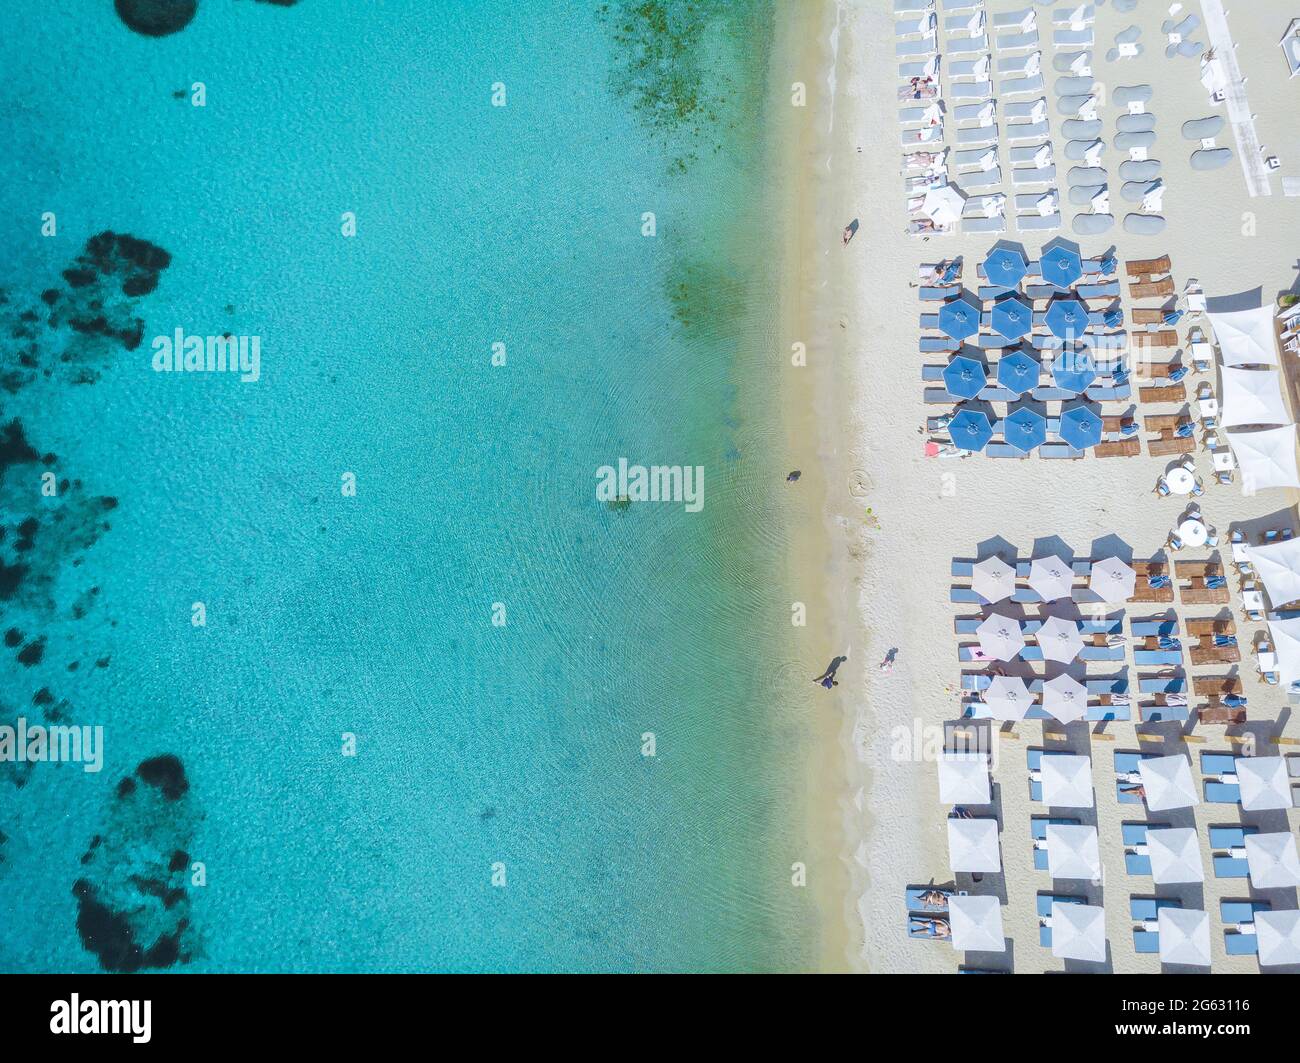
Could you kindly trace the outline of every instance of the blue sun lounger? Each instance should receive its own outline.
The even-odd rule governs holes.
[[[1139,678],[1139,692],[1143,694],[1158,694],[1183,693],[1186,689],[1186,681],[1184,677],[1145,677]]]
[[[1146,759],[1146,755],[1132,752],[1116,751],[1114,755],[1114,770],[1117,776],[1130,774],[1138,771],[1141,760]],[[1116,777],[1116,798],[1119,803],[1130,804],[1143,804],[1143,799],[1136,794],[1123,792],[1122,787],[1132,785]]]
[[[1253,926],[1256,913],[1271,910],[1271,905],[1266,902],[1243,902],[1223,900],[1220,904],[1221,919],[1225,926],[1225,948],[1228,955],[1248,955],[1258,952],[1257,936],[1253,933],[1242,933],[1236,928],[1242,924],[1248,924]]]
[[[944,302],[959,294],[961,288],[957,285],[943,286],[927,286],[919,287],[919,298],[923,301],[937,301]]]
[[[1045,841],[1047,836],[1047,826],[1052,825],[1079,825],[1080,821],[1076,818],[1070,818],[1039,816],[1031,816],[1031,840],[1036,841]],[[1047,849],[1033,847],[1033,859],[1034,867],[1039,870],[1048,870]]]
[[[1246,835],[1257,833],[1258,828],[1251,826],[1234,826],[1218,827],[1210,826],[1209,831],[1210,848],[1216,851],[1223,850],[1224,855],[1213,855],[1214,875],[1218,878],[1247,878],[1249,874],[1248,861],[1243,857],[1235,857],[1231,855],[1231,850],[1243,848]]]
[[[1173,721],[1184,722],[1189,719],[1190,711],[1188,707],[1184,706],[1151,705],[1140,707],[1140,719],[1145,723],[1169,722]]]
[[[940,938],[933,926],[920,922],[921,919],[944,919],[943,915],[929,915],[921,916],[908,914],[908,937],[913,938],[918,938],[936,940],[951,940],[951,937]]]
[[[1203,775],[1213,775],[1236,774],[1235,757],[1232,753],[1223,753],[1201,752],[1201,771]],[[1204,785],[1204,795],[1207,802],[1213,803],[1240,804],[1240,788],[1238,784],[1205,780]]]
[[[1179,623],[1177,618],[1157,621],[1133,621],[1130,626],[1131,633],[1135,637],[1156,637],[1177,635],[1179,631]]]
[[[1178,666],[1182,664],[1183,658],[1181,650],[1134,650],[1135,664],[1140,667],[1155,667]]]
[[[1122,843],[1126,849],[1147,845],[1147,832],[1152,827],[1163,828],[1166,824],[1151,824],[1143,822],[1122,824]],[[1125,852],[1126,872],[1131,875],[1140,876],[1151,876],[1151,868],[1149,855],[1145,853]]]
[[[966,890],[959,891],[933,886],[919,886],[917,887],[908,887],[905,892],[905,903],[908,911],[920,913],[933,914],[937,913],[942,914],[948,912],[947,898],[955,895],[960,896],[968,895]],[[922,901],[922,896],[932,892],[937,892],[944,895],[944,902],[942,907],[928,907]]]
[[[1051,893],[1038,893],[1036,903],[1036,910],[1039,917],[1044,918],[1050,917],[1054,903],[1062,903],[1081,904],[1085,903],[1085,899],[1081,897]],[[1040,945],[1047,948],[1051,948],[1052,940],[1052,934],[1051,927],[1040,925],[1039,932]]]

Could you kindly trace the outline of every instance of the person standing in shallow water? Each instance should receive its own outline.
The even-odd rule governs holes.
[[[837,656],[830,663],[824,672],[813,680],[828,689],[839,684],[835,678],[836,673],[841,664],[847,660],[847,656]]]

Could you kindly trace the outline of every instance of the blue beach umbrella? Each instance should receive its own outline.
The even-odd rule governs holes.
[[[1028,452],[1043,444],[1047,437],[1047,419],[1027,406],[1021,406],[1006,417],[1004,424],[1004,436],[1008,444],[1024,452]]]
[[[948,426],[949,434],[954,445],[961,449],[973,451],[982,450],[993,436],[992,426],[986,414],[975,410],[962,410],[954,415]]]
[[[1102,418],[1098,413],[1087,405],[1081,403],[1064,410],[1061,415],[1059,433],[1061,440],[1077,450],[1082,450],[1097,445],[1102,439]]]
[[[997,367],[997,380],[999,385],[1019,395],[1037,386],[1039,380],[1041,365],[1039,361],[1021,349],[1000,358]]]
[[[962,399],[975,398],[987,383],[987,372],[981,363],[969,357],[960,355],[953,358],[943,371],[943,379],[948,392],[952,395]]]
[[[1089,324],[1089,313],[1085,304],[1080,300],[1071,298],[1058,298],[1051,302],[1045,314],[1045,323],[1054,336],[1064,339],[1078,338],[1084,334]]]
[[[983,265],[986,278],[991,285],[1012,289],[1016,288],[1027,273],[1027,264],[1024,254],[1019,250],[1007,247],[995,247],[985,259]]]
[[[979,332],[982,304],[968,292],[964,292],[959,296],[942,304],[938,312],[938,328],[953,339],[963,340]]]
[[[1040,261],[1040,273],[1043,279],[1060,288],[1068,288],[1083,276],[1082,259],[1078,252],[1064,244],[1058,244],[1043,252]]]
[[[1018,339],[1031,331],[1033,312],[1031,306],[1018,296],[1013,295],[1000,299],[994,303],[990,312],[991,326],[994,331],[1010,340]]]
[[[1086,349],[1075,350],[1067,347],[1055,359],[1052,364],[1053,379],[1059,388],[1077,394],[1081,393],[1091,386],[1098,376],[1092,354]]]

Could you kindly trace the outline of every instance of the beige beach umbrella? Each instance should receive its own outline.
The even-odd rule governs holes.
[[[1169,907],[1161,907],[1157,914],[1160,957],[1163,963],[1193,966],[1209,967],[1211,963],[1209,918],[1204,910]]]
[[[972,568],[972,588],[978,595],[991,604],[1009,597],[1015,592],[1015,569],[997,556],[990,556],[974,564]]]
[[[1104,602],[1114,602],[1125,601],[1133,595],[1136,582],[1136,572],[1132,567],[1117,557],[1111,557],[1099,561],[1092,566],[1089,582],[1090,589]]]
[[[1023,720],[1033,704],[1033,696],[1021,677],[998,676],[993,678],[984,693],[984,700],[993,719],[1007,721]]]
[[[1073,754],[1049,753],[1042,756],[1040,764],[1042,795],[1043,803],[1051,807],[1072,808],[1094,808],[1094,798],[1090,758]]]
[[[990,803],[991,793],[988,757],[986,753],[954,752],[943,752],[938,761],[940,801],[947,804],[965,804],[984,805]]]
[[[1046,602],[1071,597],[1073,590],[1073,574],[1072,567],[1058,556],[1053,555],[1032,560],[1028,583]]]
[[[1157,811],[1193,807],[1199,803],[1199,797],[1193,782],[1187,757],[1180,753],[1166,756],[1145,757],[1140,760],[1138,768],[1148,810]]]
[[[1258,943],[1258,955],[1260,966],[1289,965],[1300,963],[1300,910],[1280,910],[1276,911],[1260,911],[1255,914],[1254,921]]]
[[[1000,900],[995,896],[955,895],[949,898],[949,918],[951,930],[951,942],[954,949],[960,951],[1005,952],[1006,942],[1002,921]]]
[[[1041,624],[1036,637],[1045,660],[1067,663],[1074,661],[1082,649],[1084,642],[1077,622],[1059,617],[1050,617]]]
[[[1242,807],[1247,810],[1289,809],[1293,805],[1289,778],[1285,759],[1279,756],[1238,758],[1235,763],[1240,789]]]
[[[1059,722],[1068,723],[1084,718],[1087,714],[1087,688],[1077,680],[1065,673],[1046,681],[1043,685],[1043,708]]]
[[[1257,889],[1284,888],[1300,885],[1300,861],[1294,836],[1289,832],[1247,834],[1245,838],[1245,846],[1251,884]]]
[[[1101,873],[1097,829],[1091,825],[1057,824],[1049,823],[1046,828],[1046,836],[1049,873],[1053,879],[1094,881],[1100,879]]]
[[[1009,661],[1017,657],[1025,645],[1021,624],[1018,620],[998,613],[993,613],[978,626],[976,631],[981,651],[988,658],[1004,661]]]
[[[1001,867],[998,839],[998,821],[994,818],[951,818],[947,820],[950,855],[950,869],[954,872],[972,872],[979,873],[1000,871]]]
[[[1106,958],[1105,913],[1102,907],[1081,904],[1054,902],[1051,911],[1051,950],[1054,957],[1102,963]]]
[[[1194,828],[1166,828],[1162,829],[1147,829],[1147,846],[1153,881],[1157,884],[1170,884],[1203,882],[1205,878],[1198,835]]]

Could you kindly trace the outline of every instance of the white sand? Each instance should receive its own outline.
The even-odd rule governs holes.
[[[841,287],[826,294],[828,320],[838,319],[836,412],[846,447],[827,493],[838,557],[858,573],[860,619],[842,675],[851,810],[845,828],[864,946],[854,963],[872,971],[953,971],[965,958],[945,943],[907,939],[903,896],[905,885],[949,880],[945,818],[934,763],[891,757],[893,734],[957,718],[960,671],[952,619],[976,612],[949,603],[951,560],[979,557],[981,543],[1003,536],[1028,559],[1039,541],[1058,535],[1078,558],[1096,557],[1093,541],[1117,534],[1139,559],[1157,554],[1187,500],[1156,498],[1150,487],[1172,459],[1142,456],[1069,462],[926,459],[922,451],[925,407],[920,368],[943,358],[917,354],[919,302],[911,281],[920,262],[965,255],[967,283],[995,237],[940,236],[926,242],[906,236],[895,99],[897,77],[891,0],[841,4],[833,167],[846,189],[818,219],[828,246],[851,216],[862,218],[862,229],[844,255]],[[1164,162],[1166,234],[1130,238],[1121,230],[1080,242],[1085,255],[1100,255],[1114,244],[1120,261],[1170,254],[1177,287],[1196,277],[1211,297],[1263,286],[1266,300],[1295,283],[1300,239],[1300,199],[1281,197],[1249,199],[1238,162],[1211,173],[1192,173],[1181,124],[1213,113],[1193,59],[1166,59],[1160,27],[1169,3],[1144,0],[1132,14],[1098,11],[1093,75],[1110,86],[1150,83],[1159,139],[1151,156]],[[1105,903],[1111,969],[1159,971],[1159,958],[1134,953],[1129,894],[1172,896],[1210,912],[1214,971],[1257,971],[1255,957],[1226,958],[1218,900],[1250,896],[1246,881],[1213,879],[1206,825],[1258,821],[1231,805],[1203,805],[1174,825],[1195,824],[1206,847],[1206,886],[1154,889],[1150,879],[1126,876],[1119,823],[1144,818],[1142,805],[1118,805],[1114,799],[1113,750],[1139,750],[1133,722],[1100,727],[1114,742],[1091,737],[1087,724],[1069,727],[1070,742],[1051,747],[1091,754],[1105,882],[1085,890],[1091,903]],[[961,887],[1001,895],[1009,952],[985,964],[1029,972],[1065,969],[1038,943],[1034,894],[1053,888],[1048,874],[1032,868],[1028,816],[1048,811],[1029,800],[1024,750],[1042,744],[1042,724],[1025,721],[1005,740],[997,773],[1005,874]],[[1235,5],[1228,15],[1262,142],[1285,159],[1282,174],[1300,174],[1294,100],[1277,42],[1295,10],[1278,0]],[[1273,490],[1245,498],[1238,487],[1207,486],[1201,509],[1225,540],[1231,523],[1268,517],[1259,526],[1294,524],[1293,493]],[[1258,733],[1300,735],[1282,692],[1256,682],[1251,646],[1257,626],[1245,623],[1231,578],[1251,726]],[[1064,201],[1066,164],[1053,88],[1050,12],[1062,3],[1038,7],[1048,96]],[[1144,56],[1109,64],[1103,58],[1116,32],[1134,22],[1143,29]],[[1102,107],[1114,212],[1122,223],[1114,124],[1119,108]],[[1230,750],[1221,727],[1195,726],[1203,745],[1171,742],[1164,751]],[[1031,254],[1055,234],[1018,236],[1013,228],[1004,238],[1023,241]],[[899,649],[897,668],[883,677],[875,666],[891,646]],[[1156,615],[1161,606],[1124,608],[1124,633],[1131,618]],[[1212,485],[1209,455],[1197,445],[1198,473]],[[1026,0],[988,0],[989,12],[1019,9]],[[1295,891],[1280,891],[1274,904],[1294,907]],[[879,531],[863,521],[866,504],[879,516]],[[1190,393],[1203,379],[1218,383],[1214,374],[1186,378]],[[1188,675],[1221,674],[1231,669],[1187,668]],[[1114,674],[1116,667],[1092,665],[1088,675]],[[1139,405],[1138,416],[1177,409]],[[1208,550],[1183,550],[1178,558],[1209,557]],[[1063,202],[1066,239],[1074,210]],[[1216,615],[1219,607],[1202,607],[1189,615]],[[1236,148],[1227,128],[1218,143]],[[1127,669],[1137,702],[1132,656]],[[1201,323],[1190,314],[1179,329]]]

